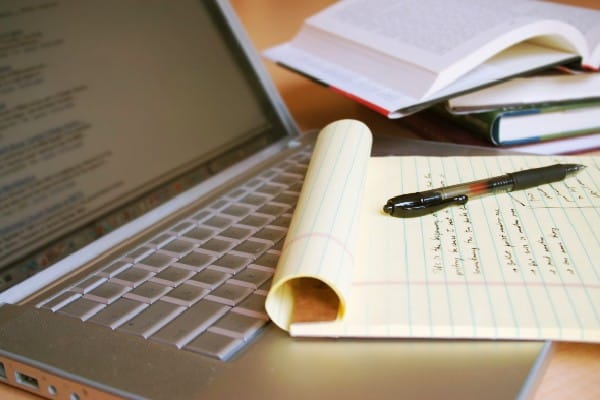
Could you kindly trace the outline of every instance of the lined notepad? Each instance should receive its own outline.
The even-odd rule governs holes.
[[[497,156],[489,157],[370,157],[371,135],[367,127],[358,121],[344,120],[329,125],[320,134],[266,304],[268,313],[275,323],[297,336],[545,339],[600,342],[600,161],[598,157]],[[553,164],[558,162],[573,162],[588,165],[584,171],[563,181],[521,191],[493,195],[470,201],[464,206],[451,207],[423,217],[408,219],[390,217],[382,212],[382,206],[388,198],[400,194],[489,177],[519,170]],[[298,278],[311,278],[330,288],[338,299],[336,319],[324,322],[317,316],[294,323],[294,308],[298,306]]]

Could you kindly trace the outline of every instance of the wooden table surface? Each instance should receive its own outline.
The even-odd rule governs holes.
[[[421,138],[414,128],[399,121],[390,120],[300,76],[266,61],[265,64],[290,112],[302,130],[320,128],[332,121],[344,118],[353,118],[361,120],[367,124],[375,134],[381,132],[407,138]],[[600,344],[558,343],[547,370],[536,393],[535,400],[578,399],[576,400],[600,399]],[[290,39],[297,31],[305,18],[333,2],[333,0],[299,0],[291,2],[276,0],[231,0],[232,5],[238,14],[256,48],[260,51],[268,47]],[[39,399],[39,397],[0,383],[0,399],[13,400]],[[600,2],[596,0],[563,0],[562,3],[569,3],[600,9]]]

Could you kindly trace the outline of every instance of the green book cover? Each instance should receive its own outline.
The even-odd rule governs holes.
[[[483,136],[496,145],[512,145],[536,142],[596,132],[600,131],[600,100],[586,101],[545,104],[535,104],[519,107],[508,107],[480,113],[454,114],[448,111],[445,107],[441,106],[436,109],[452,120]]]

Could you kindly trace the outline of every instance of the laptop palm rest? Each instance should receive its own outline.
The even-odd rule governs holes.
[[[17,385],[36,393],[45,394],[52,389],[82,394],[98,389],[97,397],[114,395],[135,398],[151,397],[156,399],[191,398],[274,398],[278,396],[288,399],[316,396],[320,398],[341,397],[348,399],[372,397],[381,399],[396,398],[400,394],[408,398],[443,398],[451,388],[453,398],[478,398],[485,393],[487,398],[517,398],[526,384],[523,380],[542,353],[542,342],[436,341],[342,340],[331,346],[332,340],[294,340],[271,325],[248,350],[237,356],[236,362],[223,363],[119,333],[91,324],[83,325],[76,320],[29,306],[4,305],[0,325],[0,340],[5,348],[0,355],[8,379],[17,379]],[[304,388],[302,392],[289,391],[300,387]],[[370,376],[370,384],[366,384],[365,375]],[[232,379],[220,379],[229,375]]]

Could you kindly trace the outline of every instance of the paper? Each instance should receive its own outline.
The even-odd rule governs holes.
[[[271,291],[267,299],[267,310],[275,323],[298,336],[545,339],[599,342],[600,338],[600,269],[597,264],[600,254],[600,163],[598,157],[551,157],[529,156],[475,157],[393,157],[369,158],[371,135],[364,125],[355,121],[341,121],[330,125],[321,132],[292,224],[286,240]],[[589,166],[584,171],[563,181],[526,190],[494,195],[470,201],[466,206],[452,207],[421,218],[401,219],[388,216],[380,210],[387,199],[398,194],[474,180],[528,168],[550,165],[558,162],[576,162]],[[328,285],[339,298],[337,317],[334,321],[293,322],[294,298],[290,283],[302,276],[318,279]]]

